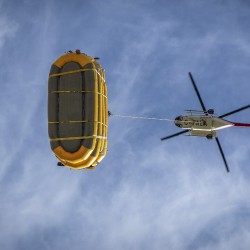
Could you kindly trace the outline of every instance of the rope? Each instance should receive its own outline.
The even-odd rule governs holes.
[[[107,125],[103,123],[98,121],[84,120],[69,120],[67,121],[59,121],[61,122],[57,121],[49,121],[48,124],[58,124],[73,123],[96,123],[103,126],[107,127]]]
[[[50,91],[47,93],[51,94],[55,94],[66,93],[92,93],[96,94],[95,93],[99,95],[101,95],[105,98],[107,98],[107,96],[99,92],[93,91],[89,91],[83,90],[85,91],[77,90],[58,90],[54,91]]]
[[[69,140],[73,140],[88,139],[101,139],[105,140],[108,138],[105,136],[94,135],[92,136],[85,136],[75,137],[71,137],[55,138],[50,138],[50,141],[56,141]]]
[[[150,120],[166,121],[174,122],[174,120],[165,118],[158,118],[152,117],[136,116],[132,116],[124,115],[112,114],[111,112],[110,116],[118,117],[123,118],[139,119]]]
[[[49,78],[60,76],[66,75],[69,74],[79,73],[80,72],[91,71],[91,70],[96,72],[105,83],[105,80],[101,74],[94,68],[91,69],[82,69],[69,71],[53,74],[49,75]]]

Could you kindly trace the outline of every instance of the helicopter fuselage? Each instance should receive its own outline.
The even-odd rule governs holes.
[[[216,136],[216,131],[222,129],[234,126],[234,124],[221,118],[210,116],[201,115],[203,116],[186,115],[188,116],[179,116],[175,118],[175,125],[183,129],[187,129],[191,131],[191,135],[196,136],[211,138],[215,138]]]

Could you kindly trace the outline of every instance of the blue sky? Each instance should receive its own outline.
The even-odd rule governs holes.
[[[0,0],[0,32],[1,120],[0,125],[1,141],[0,148],[2,162],[0,172],[0,248],[8,250],[17,249],[194,249],[248,249],[250,242],[250,180],[249,163],[250,159],[249,130],[245,128],[232,128],[220,131],[219,135],[231,172],[227,174],[215,142],[204,139],[182,136],[162,143],[159,138],[180,131],[172,123],[164,121],[152,121],[125,119],[111,117],[109,121],[109,150],[107,156],[94,171],[76,171],[56,166],[57,161],[50,149],[47,128],[47,78],[51,63],[66,51],[79,49],[91,56],[98,56],[106,74],[109,97],[109,109],[116,114],[171,118],[183,114],[185,109],[200,109],[187,72],[192,72],[207,108],[214,108],[218,115],[249,104],[250,54],[250,3],[244,0],[230,1],[214,0],[208,1],[194,0],[182,1],[121,0],[65,1]],[[250,122],[250,109],[227,118],[232,121]]]

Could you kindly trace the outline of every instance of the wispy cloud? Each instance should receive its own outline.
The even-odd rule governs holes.
[[[15,36],[15,34],[18,29],[18,24],[16,22],[10,21],[8,17],[0,13],[0,50],[8,40],[8,39],[16,37]]]
[[[0,152],[3,157],[0,173],[0,191],[1,228],[0,245],[3,249],[99,249],[224,249],[235,249],[237,244],[243,248],[249,244],[249,224],[239,222],[248,221],[249,159],[248,132],[236,130],[222,131],[221,141],[233,171],[229,174],[226,173],[216,145],[201,138],[182,137],[165,143],[159,141],[159,137],[177,130],[173,123],[109,118],[109,149],[106,159],[93,171],[74,171],[56,166],[56,159],[50,151],[46,125],[47,77],[51,63],[66,50],[79,48],[84,52],[99,56],[106,72],[109,95],[109,107],[113,113],[135,115],[175,117],[186,108],[195,107],[199,105],[186,74],[193,69],[204,99],[211,105],[217,104],[221,110],[227,112],[230,107],[248,99],[248,79],[246,63],[249,59],[247,46],[249,25],[237,21],[247,10],[237,3],[238,12],[229,12],[236,6],[192,1],[181,5],[171,1],[156,4],[150,1],[125,2],[121,1],[96,1],[74,5],[61,1],[46,1],[38,4],[27,0],[22,6],[23,15],[16,15],[9,11],[0,17],[0,49],[6,55],[17,46],[9,42],[18,35],[18,49],[13,56],[1,56],[2,67],[0,72],[3,82],[0,103],[2,108]],[[240,76],[239,84],[245,82],[244,87],[236,89],[233,83]],[[238,115],[243,122],[247,122],[247,113]],[[240,229],[235,231],[235,224]],[[26,13],[36,13],[31,16]]]

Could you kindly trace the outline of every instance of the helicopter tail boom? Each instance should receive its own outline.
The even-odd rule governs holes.
[[[240,127],[250,127],[250,124],[246,123],[233,123],[233,126]]]

